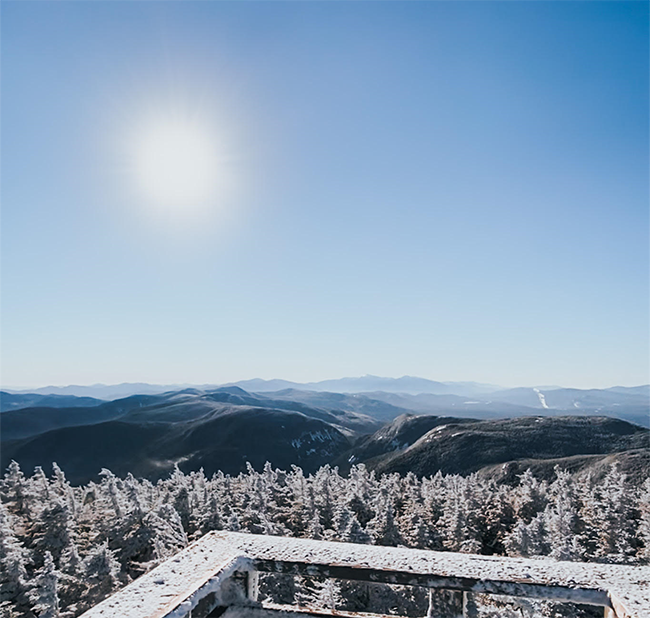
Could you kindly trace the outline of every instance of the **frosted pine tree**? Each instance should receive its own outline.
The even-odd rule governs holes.
[[[509,555],[514,556],[530,557],[535,554],[534,545],[528,525],[523,520],[519,520],[510,534],[506,538],[504,544],[506,550]]]
[[[109,470],[105,468],[101,470],[100,475],[103,478],[101,486],[101,495],[106,510],[106,507],[108,512],[111,508],[115,518],[119,520],[123,517],[125,512],[124,497],[118,485],[121,481]]]
[[[167,550],[168,555],[176,553],[181,549],[187,546],[188,540],[182,524],[181,519],[173,506],[167,504],[163,504],[156,510],[151,512],[145,517],[144,522],[151,529],[153,536],[159,540]]]
[[[317,583],[314,589],[314,602],[317,607],[333,610],[340,606],[345,602],[341,594],[341,588],[338,582],[333,579],[328,579],[321,583]]]
[[[613,465],[601,483],[595,484],[589,479],[584,479],[579,486],[582,502],[580,513],[583,523],[583,530],[579,538],[583,551],[588,558],[605,559],[617,562],[622,562],[634,553],[635,534],[633,512],[635,507],[633,489],[628,483],[625,475],[621,474],[617,465]]]
[[[45,617],[50,618],[59,616],[59,599],[57,589],[59,574],[55,567],[51,553],[46,552],[44,556],[44,563],[42,568],[40,568],[36,574],[35,585],[29,595],[31,600],[34,605],[32,610],[40,617]]]
[[[442,515],[438,523],[442,533],[444,547],[452,551],[468,552],[473,553],[480,552],[481,546],[477,524],[480,504],[476,500],[474,489],[477,477],[464,478],[457,475],[446,477],[445,482],[447,489],[447,498]]]
[[[54,462],[52,465],[53,474],[50,486],[53,493],[63,499],[66,503],[71,514],[74,519],[78,517],[80,510],[80,504],[73,488],[66,478],[65,474],[59,466]]]
[[[87,593],[84,597],[84,601],[87,607],[93,606],[101,601],[116,589],[119,584],[119,577],[121,570],[121,564],[116,560],[114,552],[108,548],[108,542],[104,543],[93,548],[83,561],[83,572],[84,578],[89,586]]]
[[[314,493],[315,508],[319,510],[321,521],[325,529],[333,529],[332,525],[334,514],[334,509],[336,504],[335,495],[332,489],[335,476],[337,476],[328,465],[322,467],[310,478]]]
[[[335,507],[332,522],[332,529],[328,533],[328,537],[333,540],[341,541],[350,521],[354,516],[353,512],[349,509],[345,503],[340,503]]]
[[[395,514],[394,501],[392,496],[380,496],[376,504],[375,510],[376,514],[374,518],[368,522],[366,529],[374,544],[386,546],[397,546],[402,544],[403,542],[399,529],[395,520]]]
[[[61,571],[71,575],[75,575],[79,574],[82,566],[82,561],[78,551],[77,545],[72,541],[63,551],[61,554],[59,565]]]
[[[320,522],[320,513],[316,509],[312,518],[309,523],[305,532],[305,537],[310,539],[319,540],[323,539],[324,535],[324,530]]]
[[[544,512],[544,522],[547,530],[551,557],[560,560],[575,560],[580,558],[581,551],[577,536],[579,528],[575,494],[570,474],[556,466],[555,470],[556,480],[551,484],[550,491],[552,498],[552,503],[548,505]]]
[[[372,538],[359,522],[355,514],[352,514],[350,519],[341,537],[341,541],[360,544],[369,544],[372,542]]]
[[[287,498],[288,506],[286,513],[286,522],[293,535],[311,537],[309,533],[309,529],[318,511],[315,506],[315,502],[313,489],[305,477],[302,469],[292,464],[291,471],[286,477],[286,482],[288,494]]]
[[[29,588],[27,571],[26,566],[30,558],[30,554],[16,536],[14,532],[15,519],[6,508],[4,504],[0,503],[0,603],[5,604],[3,614],[10,614],[15,607],[21,608],[26,602],[25,594]]]
[[[373,518],[374,514],[371,508],[372,500],[377,487],[377,483],[374,471],[369,473],[366,466],[363,464],[352,466],[347,480],[348,490],[348,506],[355,515],[361,526],[366,526],[369,521]]]
[[[240,520],[236,512],[233,510],[229,516],[227,520],[226,527],[227,530],[236,532],[241,530]]]
[[[13,504],[13,510],[16,514],[21,515],[30,516],[32,511],[31,499],[28,487],[28,483],[18,463],[12,460],[2,481],[2,494],[7,502]]]
[[[515,517],[519,520],[529,523],[536,515],[545,509],[548,501],[547,496],[548,487],[546,482],[541,482],[536,479],[529,468],[519,478],[519,484],[514,490],[512,494],[512,501]]]
[[[436,536],[432,532],[424,518],[423,510],[418,506],[408,503],[403,515],[398,519],[400,535],[406,545],[413,548],[426,549],[438,547]]]
[[[410,547],[424,549],[431,549],[440,548],[440,541],[436,530],[429,525],[427,511],[424,505],[422,493],[423,486],[413,474],[409,473],[404,480],[404,489],[406,496],[398,522],[400,533],[405,544]]]
[[[74,520],[67,504],[64,500],[58,497],[53,497],[35,519],[31,532],[31,546],[35,551],[38,558],[43,557],[46,552],[50,552],[58,563],[62,552],[75,541],[76,536]]]
[[[342,605],[345,601],[341,594],[341,588],[339,582],[333,579],[328,579],[321,581],[309,578],[300,578],[296,580],[295,602],[302,606],[334,610]]]
[[[506,536],[517,520],[512,505],[511,494],[512,490],[505,486],[499,486],[493,481],[485,481],[480,484],[481,490],[478,500],[479,506],[477,511],[478,531],[478,539],[481,545],[480,552],[487,554],[505,554],[504,543]]]
[[[131,518],[137,521],[141,520],[149,510],[151,504],[143,490],[140,484],[130,472],[124,480],[124,503],[125,509],[131,516]]]
[[[433,524],[438,522],[442,518],[447,498],[448,491],[444,476],[439,470],[434,477],[422,479],[420,492],[422,496],[424,517],[426,521]]]
[[[62,469],[58,466],[56,462],[52,462],[52,479],[51,486],[53,491],[60,496],[66,496],[68,490],[70,486]]]
[[[214,495],[210,495],[206,503],[204,508],[194,514],[197,521],[195,527],[199,534],[204,534],[213,530],[220,530],[225,528],[225,517],[222,510],[222,506],[219,501],[218,497]]]
[[[41,466],[36,466],[33,475],[29,479],[28,484],[31,494],[43,503],[47,503],[50,498],[49,481]]]

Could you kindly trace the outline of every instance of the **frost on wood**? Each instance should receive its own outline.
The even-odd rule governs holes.
[[[227,589],[236,573],[255,570],[288,573],[306,577],[354,579],[482,593],[530,597],[612,606],[619,616],[648,616],[650,612],[650,568],[646,567],[566,562],[549,559],[528,559],[485,556],[290,538],[284,538],[227,532],[211,532],[169,560],[86,613],[87,617],[185,617],[208,595],[215,595],[212,607],[245,602],[246,587]],[[249,599],[249,605],[260,605]]]
[[[207,596],[214,593],[223,595],[223,606],[242,601],[227,585],[228,579],[237,571],[247,571],[250,567],[250,561],[234,550],[222,544],[206,544],[199,540],[120,591],[85,613],[83,617],[185,617]]]

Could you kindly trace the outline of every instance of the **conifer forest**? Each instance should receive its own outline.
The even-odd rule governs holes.
[[[363,465],[354,466],[346,478],[327,465],[309,476],[296,466],[285,472],[269,465],[231,477],[219,472],[208,479],[202,470],[186,474],[178,470],[156,483],[128,475],[121,479],[104,468],[99,481],[75,488],[55,463],[49,478],[39,466],[30,477],[13,461],[0,484],[0,615],[7,617],[76,617],[207,532],[223,530],[480,554],[551,558],[561,560],[635,564],[647,564],[650,557],[650,479],[639,486],[632,485],[614,465],[600,479],[590,475],[572,475],[556,467],[553,481],[540,481],[528,470],[512,485],[500,484],[477,476],[442,475],[420,478],[412,474],[377,476]],[[372,612],[422,616],[426,592],[417,588],[265,575],[261,584],[261,596],[280,603],[299,603],[364,612],[372,599]],[[531,616],[560,613],[553,602],[509,603],[503,600],[497,613],[486,601],[483,616]],[[583,610],[573,607],[568,616],[578,616]]]

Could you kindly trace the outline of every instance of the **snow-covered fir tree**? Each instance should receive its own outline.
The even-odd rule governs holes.
[[[32,608],[38,617],[58,617],[60,613],[57,586],[59,579],[59,575],[56,569],[51,552],[45,552],[43,566],[36,572],[35,585],[31,591],[29,596],[33,604]]]

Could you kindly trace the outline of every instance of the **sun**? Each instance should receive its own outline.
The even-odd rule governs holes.
[[[160,119],[142,128],[138,133],[134,145],[134,172],[141,194],[153,204],[168,208],[189,209],[205,205],[213,198],[219,177],[219,162],[213,140],[208,130],[199,123],[176,119]]]

